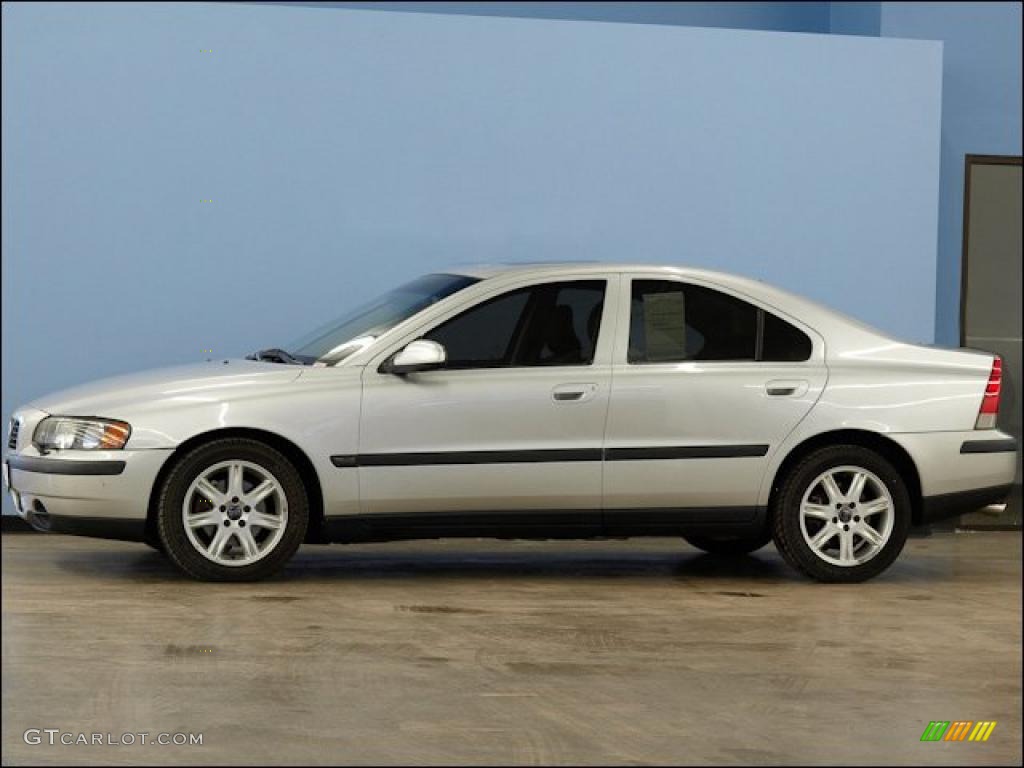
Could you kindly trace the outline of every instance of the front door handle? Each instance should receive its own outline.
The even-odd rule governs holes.
[[[597,390],[597,385],[594,383],[578,383],[576,384],[566,384],[555,387],[552,391],[552,398],[557,402],[563,403],[570,402],[581,402],[590,399]]]
[[[775,380],[765,383],[765,389],[767,395],[777,397],[798,397],[804,395],[808,390],[809,386],[809,382],[802,380]]]

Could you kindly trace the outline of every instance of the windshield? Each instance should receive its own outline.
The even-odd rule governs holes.
[[[337,362],[373,342],[378,336],[427,307],[479,281],[473,277],[440,273],[423,276],[388,292],[368,303],[313,331],[288,345],[287,349],[296,358],[308,362],[329,358],[331,362]]]

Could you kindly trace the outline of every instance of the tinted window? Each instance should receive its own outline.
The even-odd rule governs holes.
[[[755,360],[758,310],[750,304],[720,292],[698,286],[668,281],[649,281],[637,280],[632,283],[630,334],[628,361],[634,363],[672,362],[690,360]]]
[[[795,362],[808,360],[811,354],[812,346],[810,338],[796,327],[768,312],[764,312],[763,337],[761,359],[765,361]]]
[[[480,304],[442,324],[424,336],[445,346],[448,358],[447,368],[468,368],[508,366],[583,365],[593,362],[605,292],[605,281],[576,281],[548,284],[517,290]]]
[[[529,290],[519,290],[482,303],[442,324],[423,337],[438,342],[446,348],[448,368],[490,367],[510,364],[513,352],[513,344],[530,297]]]
[[[540,285],[534,292],[534,303],[529,320],[524,332],[517,361],[518,365],[586,365],[593,361],[603,304],[605,283],[601,281],[580,282]]]

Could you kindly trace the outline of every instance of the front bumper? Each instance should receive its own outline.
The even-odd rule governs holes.
[[[150,494],[158,473],[173,450],[109,451],[61,451],[41,457],[32,447],[5,457],[8,490],[18,514],[37,529],[119,539],[143,540]]]

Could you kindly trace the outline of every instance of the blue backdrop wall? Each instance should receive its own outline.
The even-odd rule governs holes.
[[[942,142],[935,329],[937,343],[954,346],[959,343],[959,314],[963,211],[964,161],[965,154],[1021,154],[1021,113],[1022,5],[1018,2],[857,2],[351,2],[309,2],[318,7],[355,7],[442,13],[595,20],[819,33],[935,40],[944,42],[943,75]]]
[[[654,1],[632,0],[616,2],[595,2],[546,0],[542,2],[522,1],[485,0],[478,2],[411,1],[353,2],[304,2],[300,4],[321,7],[356,8],[401,11],[537,18],[585,20],[803,32],[829,33],[833,3],[808,0],[757,2],[732,2],[724,0],[701,2]],[[289,0],[278,0],[293,5]]]
[[[850,2],[831,2],[829,10],[829,31],[834,34],[865,35],[879,36],[881,29],[881,2],[866,2],[862,0],[855,0]]]
[[[964,165],[965,154],[1022,155],[1022,4],[1015,2],[835,2],[831,4],[831,33],[938,40],[944,44],[943,71],[942,142],[936,308],[936,342],[946,345],[959,345],[959,329],[963,219]]]
[[[112,373],[251,350],[286,341],[364,296],[425,271],[475,261],[587,259],[690,263],[752,274],[810,295],[907,338],[929,341],[933,331],[938,181],[941,46],[931,42],[673,27],[226,4],[5,4],[3,8],[3,413],[42,393]]]
[[[960,344],[959,316],[961,281],[964,175],[964,155],[971,154],[1022,155],[1022,4],[1014,2],[945,3],[941,2],[886,2],[881,4],[881,34],[886,37],[943,40],[944,49],[939,240],[938,251],[936,341],[950,346]]]

